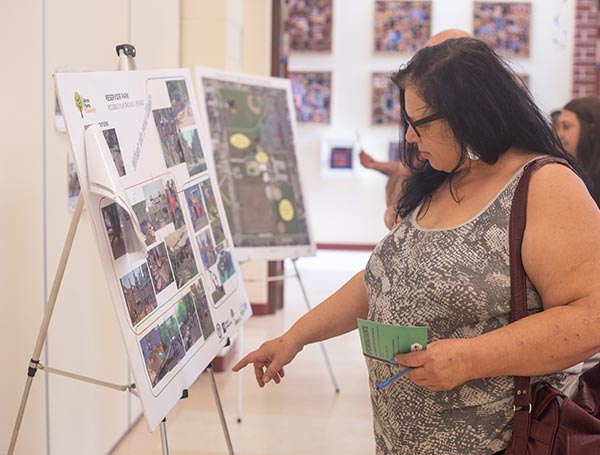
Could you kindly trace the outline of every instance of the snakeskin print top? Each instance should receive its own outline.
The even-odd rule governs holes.
[[[508,324],[510,311],[510,291],[508,225],[511,203],[522,169],[507,184],[481,212],[470,220],[455,228],[433,229],[420,228],[416,220],[418,209],[396,226],[376,247],[366,267],[365,280],[369,301],[369,319],[387,324],[429,326],[429,343],[441,339],[475,337]],[[505,448],[512,432],[513,377],[497,377],[473,380],[446,392],[432,392],[403,377],[377,392],[375,386],[398,371],[398,367],[367,358],[370,380],[377,454],[438,455],[492,454]],[[542,310],[540,295],[527,279],[528,308],[531,313]],[[565,372],[543,377],[557,388],[563,388],[569,377]]]

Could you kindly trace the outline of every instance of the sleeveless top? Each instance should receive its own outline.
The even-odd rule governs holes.
[[[508,325],[510,313],[510,279],[508,227],[511,204],[516,187],[522,173],[522,168],[479,214],[458,227],[435,229],[420,228],[416,219],[418,208],[395,227],[376,247],[366,266],[365,281],[369,304],[368,320],[389,324],[429,327],[428,342],[451,338],[471,338]],[[513,378],[509,376],[472,380],[449,391],[433,392],[403,377],[377,392],[375,386],[399,370],[397,366],[367,358],[377,455],[459,455],[492,454],[505,448],[512,433]],[[531,314],[542,310],[541,298],[531,282],[527,280],[528,309]],[[560,390],[574,377],[566,371],[542,377]]]

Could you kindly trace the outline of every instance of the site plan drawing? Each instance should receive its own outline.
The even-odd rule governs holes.
[[[210,134],[209,154],[214,160],[220,188],[235,247],[236,256],[241,260],[267,259],[272,260],[311,255],[315,255],[315,247],[310,231],[307,212],[301,186],[295,147],[295,116],[293,108],[290,82],[284,79],[261,77],[223,72],[196,67],[195,74],[204,124]]]

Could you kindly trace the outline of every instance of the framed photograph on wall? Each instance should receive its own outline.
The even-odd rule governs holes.
[[[420,49],[431,35],[431,19],[432,1],[426,1],[376,0],[375,4],[374,51],[378,53],[388,52],[399,53],[412,53]]]
[[[529,39],[531,8],[531,2],[474,2],[473,32],[475,37],[484,41],[493,46],[498,53],[508,58],[524,58],[529,57],[530,48]]]
[[[347,139],[334,139],[329,138],[321,140],[321,175],[325,177],[333,176],[337,175],[341,176],[354,174],[354,170],[356,161],[357,149],[357,145],[356,141]]]
[[[333,10],[332,0],[288,0],[287,14],[287,28],[289,35],[290,51],[311,52],[330,52],[332,48],[332,20]]]
[[[291,81],[297,121],[303,123],[314,123],[329,124],[331,120],[330,114],[331,100],[331,88],[332,72],[289,72],[288,76]]]
[[[372,93],[371,121],[372,125],[392,125],[397,126],[399,123],[400,110],[399,89],[391,80],[391,73],[383,72],[373,72],[371,77]]]

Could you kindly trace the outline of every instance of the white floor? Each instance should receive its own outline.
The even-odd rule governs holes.
[[[270,455],[274,454],[299,455],[369,455],[374,453],[371,412],[366,371],[357,331],[326,342],[325,346],[341,393],[336,394],[320,346],[316,345],[307,346],[286,370],[286,379],[280,385],[268,384],[263,390],[257,387],[251,367],[241,373],[243,392],[238,395],[238,375],[229,371],[217,374],[216,379],[235,453],[239,455]],[[203,374],[190,389],[190,398],[181,401],[167,418],[167,430],[169,453],[173,455],[211,455],[228,453],[207,374]],[[317,257],[299,259],[297,264],[311,303],[313,307],[333,292],[366,264],[369,254],[362,252],[341,252],[323,251]],[[252,317],[244,327],[244,350],[248,351],[258,346],[263,340],[279,335],[307,310],[297,279],[288,279],[285,285],[285,308],[272,315]],[[111,454],[116,455],[162,455],[160,432],[148,433],[144,422],[140,420]],[[241,423],[237,423],[238,409],[238,396],[242,396]],[[293,272],[292,264],[286,264],[287,273]]]

